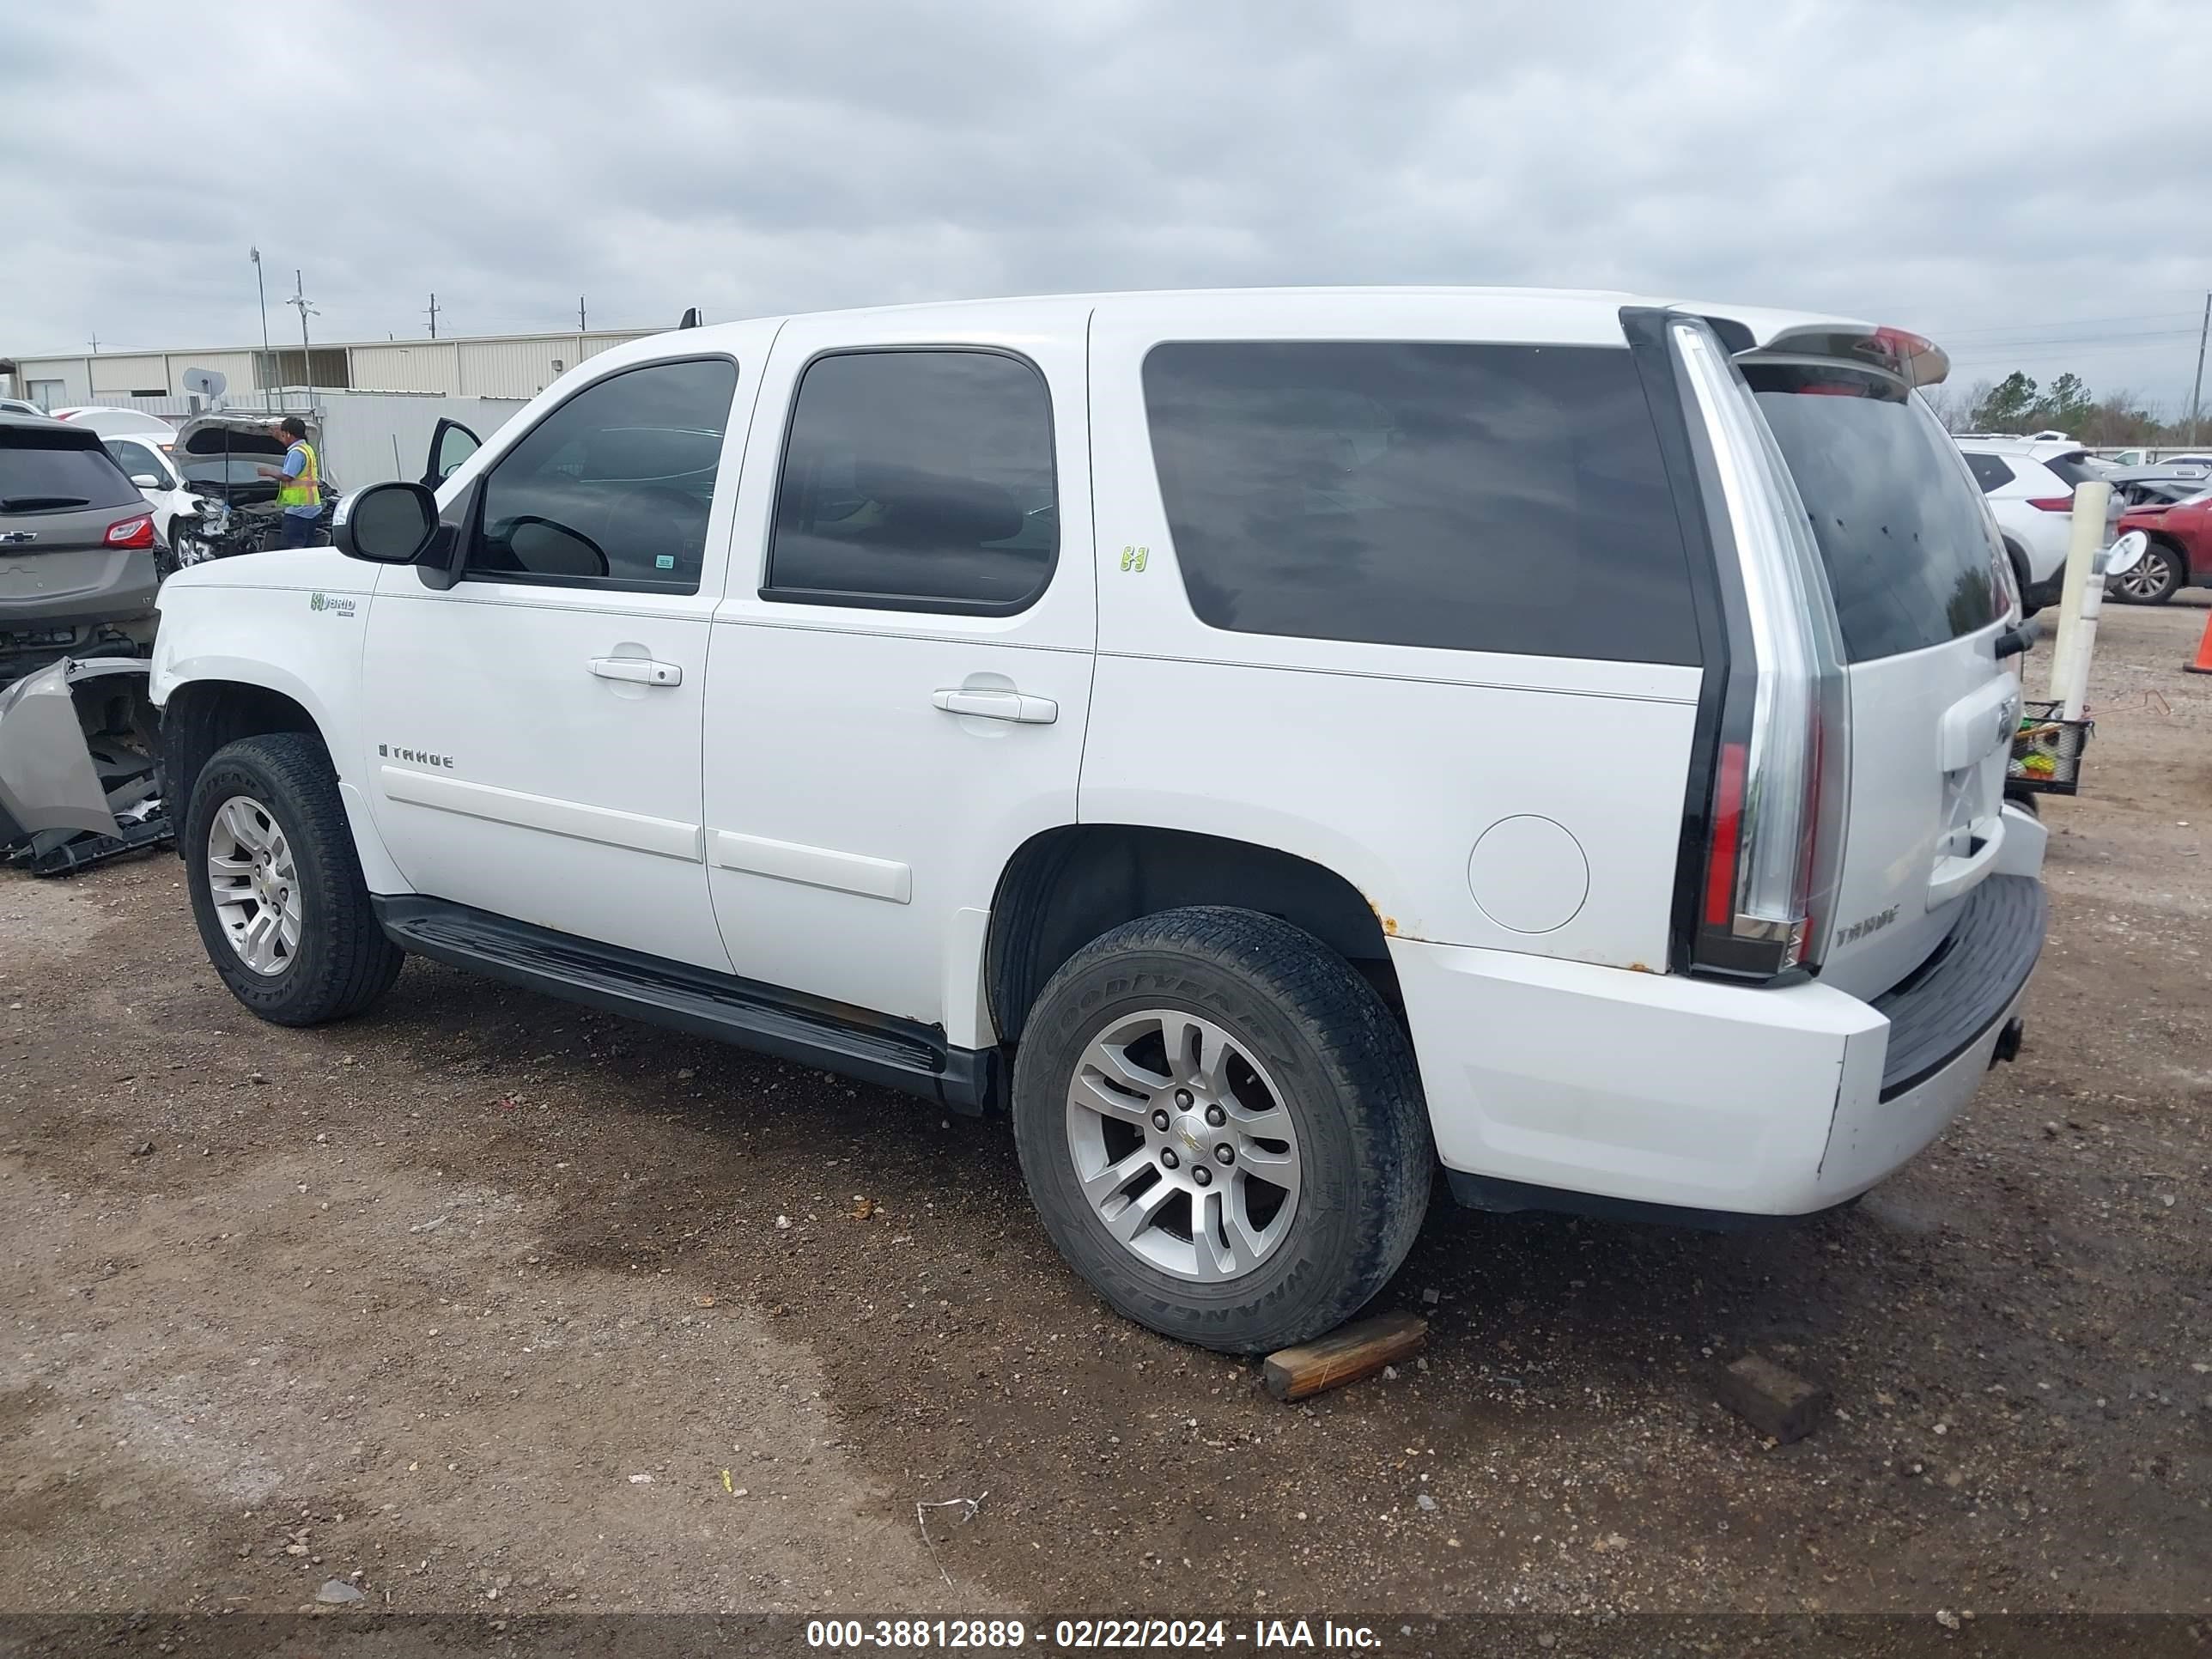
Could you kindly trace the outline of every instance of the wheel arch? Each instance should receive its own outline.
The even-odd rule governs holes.
[[[1355,965],[1402,1019],[1402,1005],[1380,913],[1351,881],[1324,865],[1276,848],[1185,830],[1138,824],[1093,823],[1060,826],[1036,834],[1015,851],[1003,869],[993,904],[985,946],[984,981],[993,1024],[1003,1040],[1018,1042],[1030,1008],[1054,972],[1086,944],[1114,927],[1142,916],[1192,906],[1231,906],[1273,915],[1303,928]]]
[[[183,678],[172,674],[162,690],[161,729],[164,780],[173,819],[181,824],[196,781],[210,758],[225,745],[245,738],[293,732],[315,738],[331,758],[364,876],[372,892],[408,890],[368,818],[360,793],[345,780],[339,756],[311,689],[266,665],[254,665],[256,670]],[[180,836],[177,847],[180,856],[188,856]]]

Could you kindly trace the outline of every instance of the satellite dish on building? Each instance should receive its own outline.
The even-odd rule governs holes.
[[[207,405],[212,406],[220,400],[227,387],[227,377],[220,372],[199,368],[191,368],[185,371],[179,379],[186,393],[204,400]]]
[[[689,329],[702,326],[703,321],[700,309],[696,307],[686,308],[678,326],[681,329]]]

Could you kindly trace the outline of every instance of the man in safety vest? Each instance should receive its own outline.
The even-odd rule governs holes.
[[[278,544],[282,548],[304,548],[313,544],[314,529],[321,511],[321,491],[318,456],[307,441],[304,423],[295,416],[287,416],[271,428],[272,434],[283,440],[288,447],[283,467],[260,466],[259,475],[279,480],[278,498],[282,533]]]

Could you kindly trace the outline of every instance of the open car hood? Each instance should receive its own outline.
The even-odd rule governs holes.
[[[173,441],[175,453],[192,457],[219,457],[226,453],[281,459],[288,446],[269,430],[276,416],[244,415],[231,412],[206,414],[193,417],[181,425]],[[308,443],[319,448],[321,436],[318,422],[301,416],[307,428]]]

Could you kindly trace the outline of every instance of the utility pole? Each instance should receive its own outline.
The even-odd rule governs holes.
[[[429,294],[429,301],[427,310],[428,319],[428,337],[434,341],[437,337],[437,316],[440,309],[434,292]]]
[[[579,331],[580,334],[586,331],[585,296],[580,295],[579,302]]]
[[[2192,447],[2197,444],[2198,436],[2198,421],[2208,335],[2212,335],[2212,292],[2208,292],[2203,321],[2200,327],[2200,346],[2191,398],[2188,442]]]
[[[263,366],[272,379],[276,375],[276,366],[270,343],[264,284],[262,271],[262,261],[257,246],[250,247],[250,257],[255,270],[264,343]],[[264,384],[264,410],[270,409],[268,385]],[[261,368],[257,368],[257,380],[260,378]]]
[[[303,371],[307,397],[306,412],[312,416],[314,410],[314,392],[307,321],[308,316],[318,314],[304,295],[303,274],[295,268],[295,295],[285,303],[295,306],[300,312],[302,333]]]
[[[96,356],[100,346],[95,330],[93,334],[89,341],[89,344],[92,351]]]

